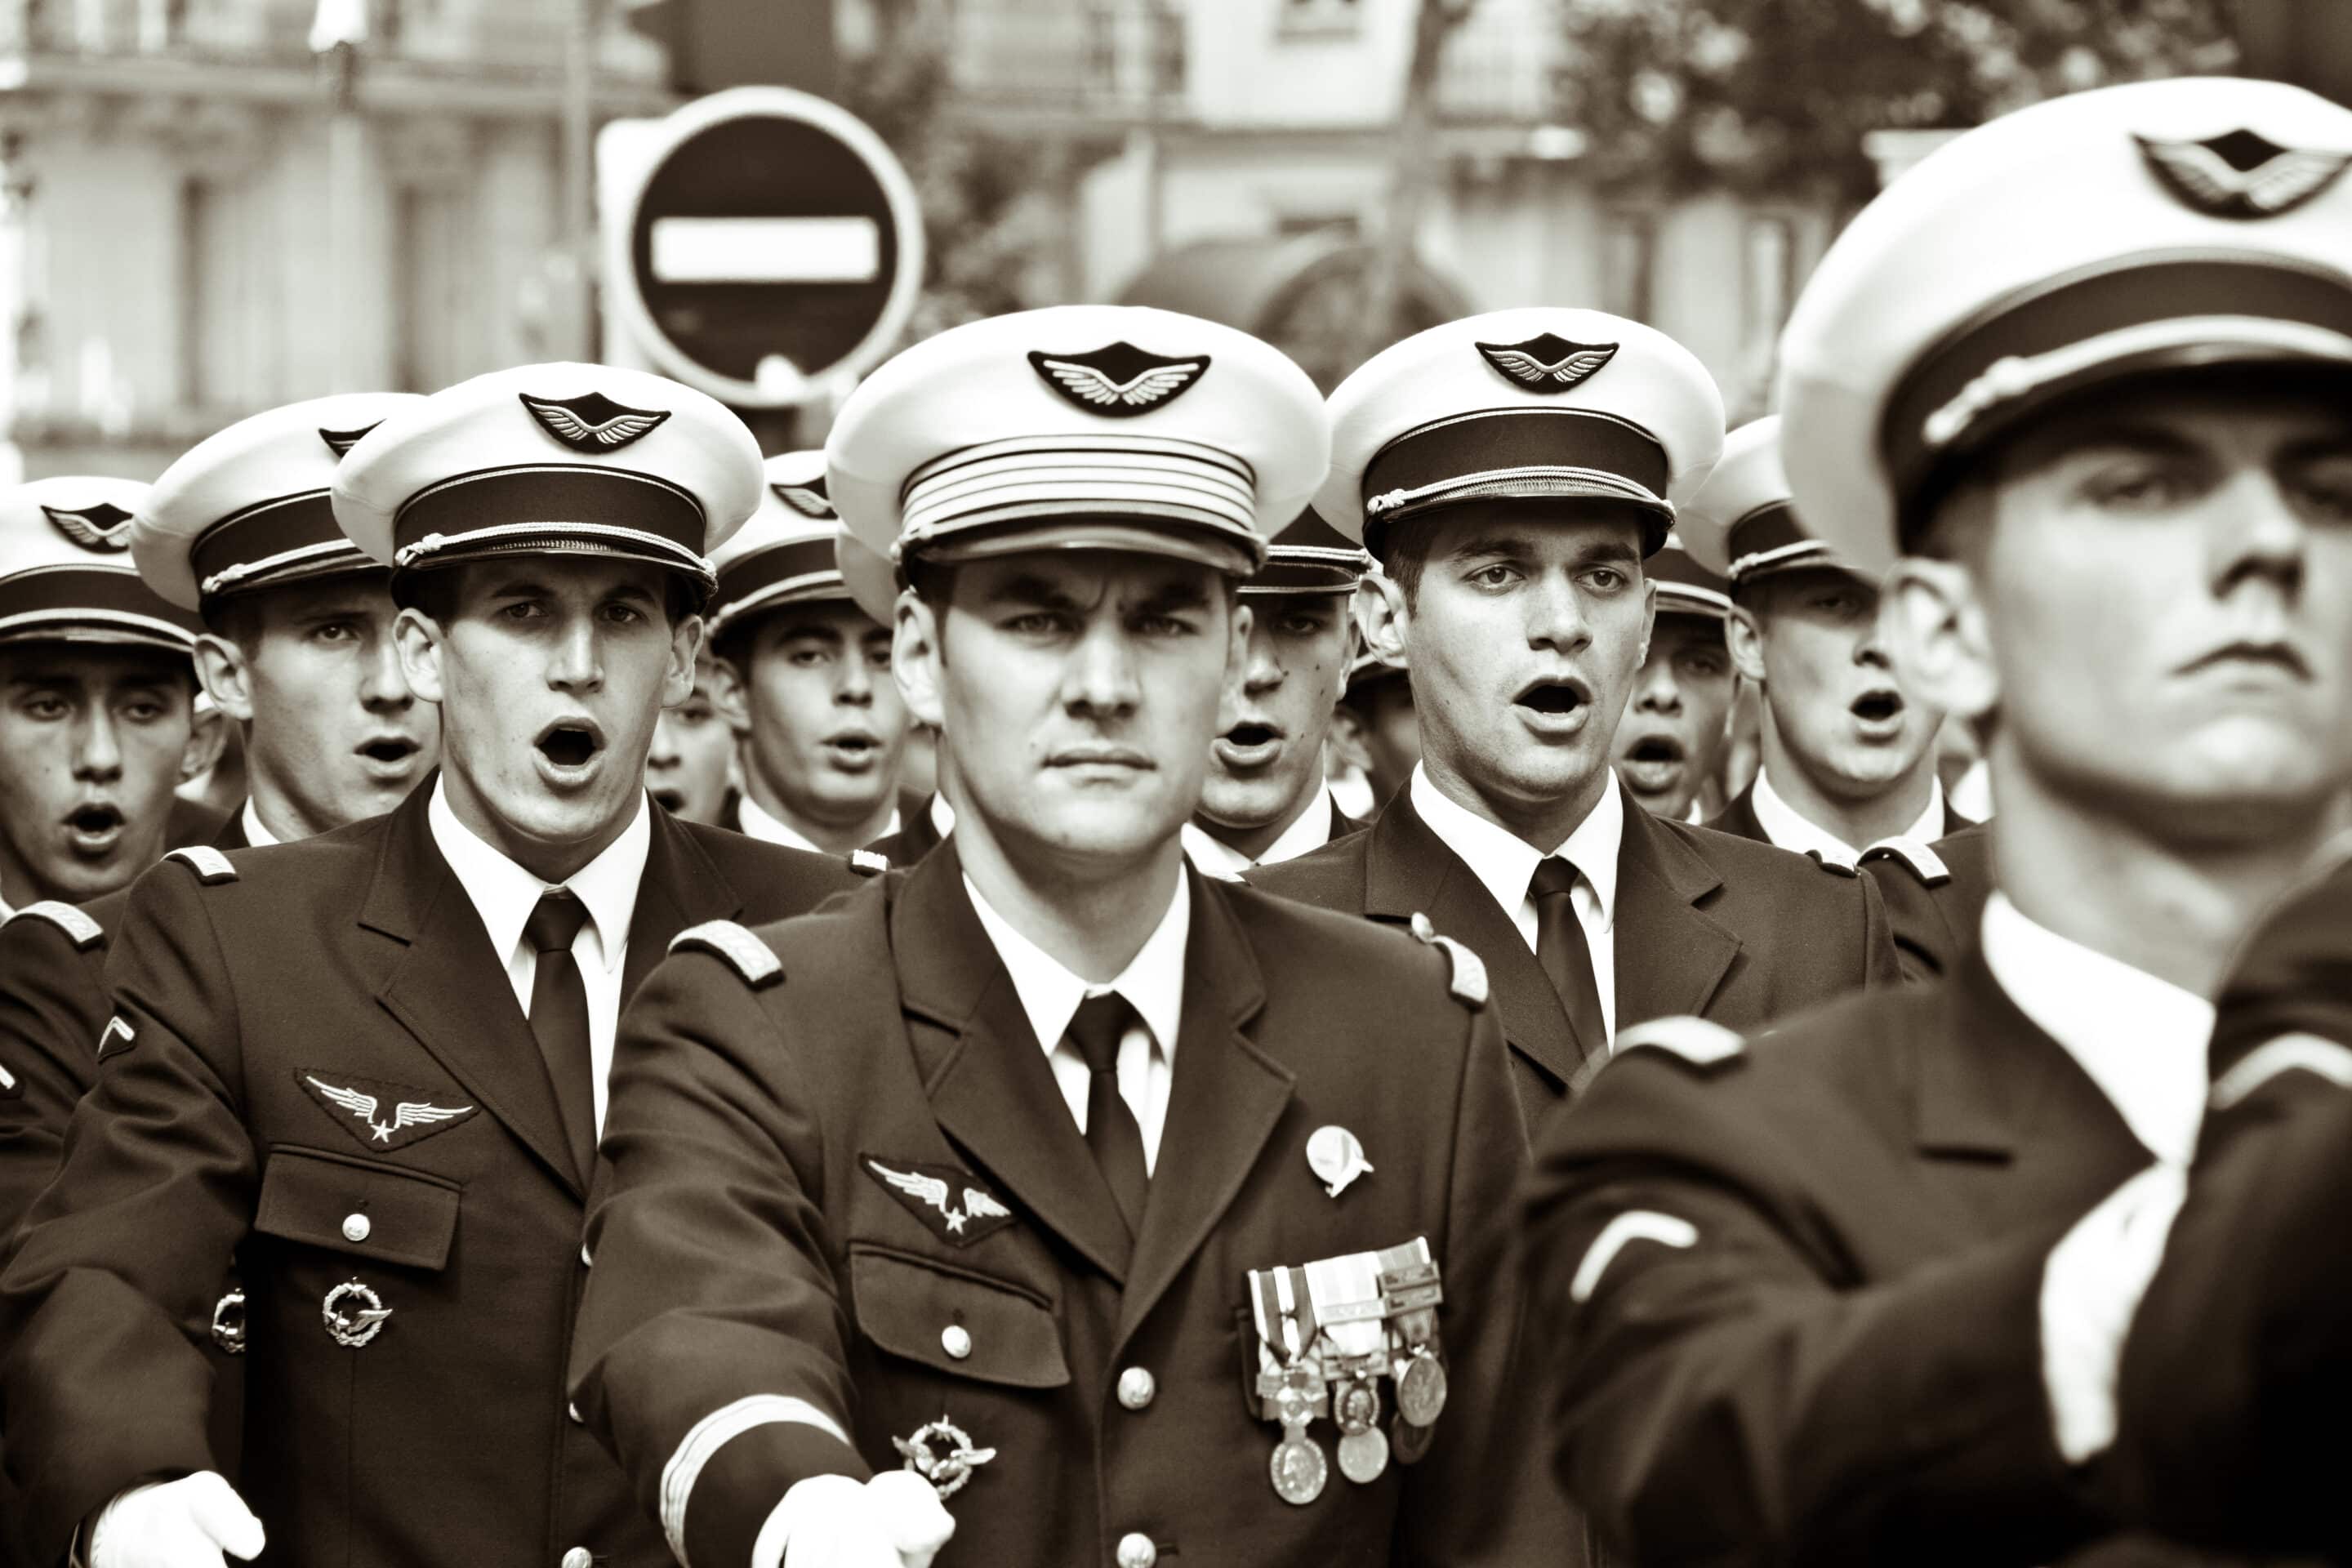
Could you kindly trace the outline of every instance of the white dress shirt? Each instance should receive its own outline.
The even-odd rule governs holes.
[[[813,853],[828,854],[805,836],[761,807],[750,793],[746,791],[739,796],[739,817],[741,833],[757,839]],[[900,816],[895,805],[887,822],[876,837],[885,837],[900,829]]]
[[[1181,828],[1181,840],[1189,860],[1203,874],[1232,881],[1254,867],[1277,864],[1301,857],[1330,842],[1333,803],[1328,784],[1318,783],[1311,802],[1259,857],[1252,858],[1189,821]]]
[[[2103,1092],[2157,1164],[2135,1175],[2069,1232],[2049,1257],[2039,1300],[2044,1382],[2059,1450],[2074,1463],[2088,1459],[2112,1443],[2116,1425],[2116,1385],[2129,1322],[2161,1258],[2168,1229],[2183,1197],[2208,1094],[2207,1054],[2216,1011],[2207,1000],[2035,923],[1997,890],[1987,902],[1980,930],[1983,956],[1997,983],[2021,1012],[2059,1044]]]
[[[939,839],[944,840],[953,830],[957,815],[941,792],[934,791],[929,803],[928,815]]]
[[[635,815],[615,841],[564,883],[588,911],[572,947],[588,1003],[594,1105],[599,1131],[604,1116],[626,951],[635,902],[651,845],[650,797],[640,791]],[[428,807],[428,823],[436,844],[466,890],[506,969],[517,1005],[528,1017],[538,955],[524,936],[524,927],[542,895],[552,887],[475,835],[450,809],[443,779],[437,782]]]
[[[1116,1059],[1119,1092],[1139,1122],[1148,1173],[1155,1170],[1172,1082],[1172,1059],[1180,1029],[1191,907],[1188,878],[1178,876],[1174,895],[1160,923],[1122,973],[1107,984],[1091,984],[1025,937],[999,915],[966,874],[962,881],[971,903],[1005,967],[1071,1114],[1084,1134],[1091,1074],[1082,1056],[1063,1038],[1083,999],[1115,992],[1126,999],[1141,1020],[1123,1035]]]
[[[1538,922],[1530,884],[1538,865],[1555,854],[1570,860],[1580,873],[1570,895],[1571,904],[1586,933],[1602,1019],[1613,1041],[1616,1025],[1613,918],[1626,809],[1621,785],[1612,772],[1608,774],[1601,800],[1562,844],[1551,850],[1542,850],[1446,797],[1417,764],[1409,784],[1412,806],[1430,827],[1469,868],[1512,920],[1532,952],[1538,947]]]
[[[1801,854],[1817,852],[1825,863],[1852,869],[1869,846],[1854,847],[1800,814],[1772,785],[1769,770],[1759,770],[1750,800],[1757,817],[1770,844]],[[1945,800],[1940,782],[1933,778],[1927,807],[1916,820],[1895,837],[1925,844],[1945,837]]]
[[[263,823],[252,797],[248,796],[244,803],[240,813],[244,832],[249,847],[259,847],[276,845],[281,841]]]

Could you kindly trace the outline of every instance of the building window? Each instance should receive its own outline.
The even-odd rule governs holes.
[[[1645,322],[1651,319],[1657,227],[1654,216],[1647,212],[1620,211],[1608,214],[1601,226],[1602,252],[1601,268],[1602,309],[1608,312]]]
[[[1792,305],[1796,286],[1795,238],[1792,223],[1785,217],[1750,217],[1746,227],[1743,247],[1743,288],[1742,321],[1743,339],[1752,351],[1769,356]]]
[[[1360,30],[1362,7],[1359,0],[1281,0],[1278,20],[1278,35],[1286,38],[1353,36]]]
[[[219,182],[192,177],[182,182],[178,212],[179,395],[184,406],[205,410],[245,409],[267,402],[269,389],[258,384],[254,332],[261,323],[260,312],[247,308],[250,300],[266,296],[266,286],[253,276],[246,226],[241,222],[236,188]]]
[[[436,184],[401,187],[395,198],[397,250],[393,275],[395,386],[402,391],[431,393],[475,372],[467,350],[467,296],[462,286],[464,231],[459,194]]]

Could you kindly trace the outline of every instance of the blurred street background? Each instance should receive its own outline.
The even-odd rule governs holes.
[[[2225,70],[2288,77],[2340,97],[2352,75],[2352,5],[2343,0],[0,0],[0,479],[77,470],[149,478],[193,441],[254,410],[342,389],[433,389],[493,367],[561,356],[641,362],[599,279],[598,132],[732,85],[778,82],[839,101],[874,125],[915,176],[929,234],[925,286],[908,334],[1024,305],[1114,299],[1207,313],[1269,337],[1328,385],[1397,334],[1468,312],[1525,303],[1585,304],[1649,321],[1697,351],[1723,385],[1735,422],[1764,411],[1775,336],[1800,285],[1846,215],[1945,132],[2044,95],[2144,76]],[[820,438],[835,388],[760,426],[771,447]]]

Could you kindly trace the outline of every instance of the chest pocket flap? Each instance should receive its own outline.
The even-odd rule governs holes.
[[[272,1237],[388,1263],[439,1271],[446,1265],[457,1226],[460,1194],[457,1184],[436,1176],[320,1152],[280,1149],[269,1154],[261,1186],[254,1229]]]
[[[851,1283],[859,1329],[880,1350],[960,1377],[1015,1387],[1052,1389],[1071,1382],[1056,1321],[1049,1307],[1025,1292],[953,1268],[865,1248],[853,1248],[850,1259]]]

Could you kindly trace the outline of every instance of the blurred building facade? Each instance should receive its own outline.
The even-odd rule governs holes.
[[[951,0],[958,89],[969,108],[1114,147],[1076,179],[1069,214],[1081,297],[1174,303],[1221,295],[1263,313],[1238,323],[1268,331],[1327,382],[1349,366],[1360,241],[1381,231],[1395,153],[1395,124],[1411,48],[1418,0]],[[1435,185],[1426,205],[1403,324],[1444,311],[1542,303],[1596,307],[1646,321],[1689,344],[1712,368],[1738,417],[1763,411],[1774,339],[1801,282],[1825,247],[1841,216],[1818,204],[1601,190],[1581,166],[1582,136],[1559,118],[1554,83],[1564,39],[1551,0],[1476,0],[1449,35],[1435,90]],[[1179,281],[1190,268],[1216,280],[1188,294]]]
[[[356,387],[434,388],[484,369],[580,349],[563,238],[562,71],[572,0],[0,0],[0,417],[23,474],[98,470],[148,478],[195,439],[268,405]],[[595,114],[661,112],[668,104],[659,48],[610,21],[583,38]],[[353,28],[366,29],[354,62],[313,54],[314,28]]]

